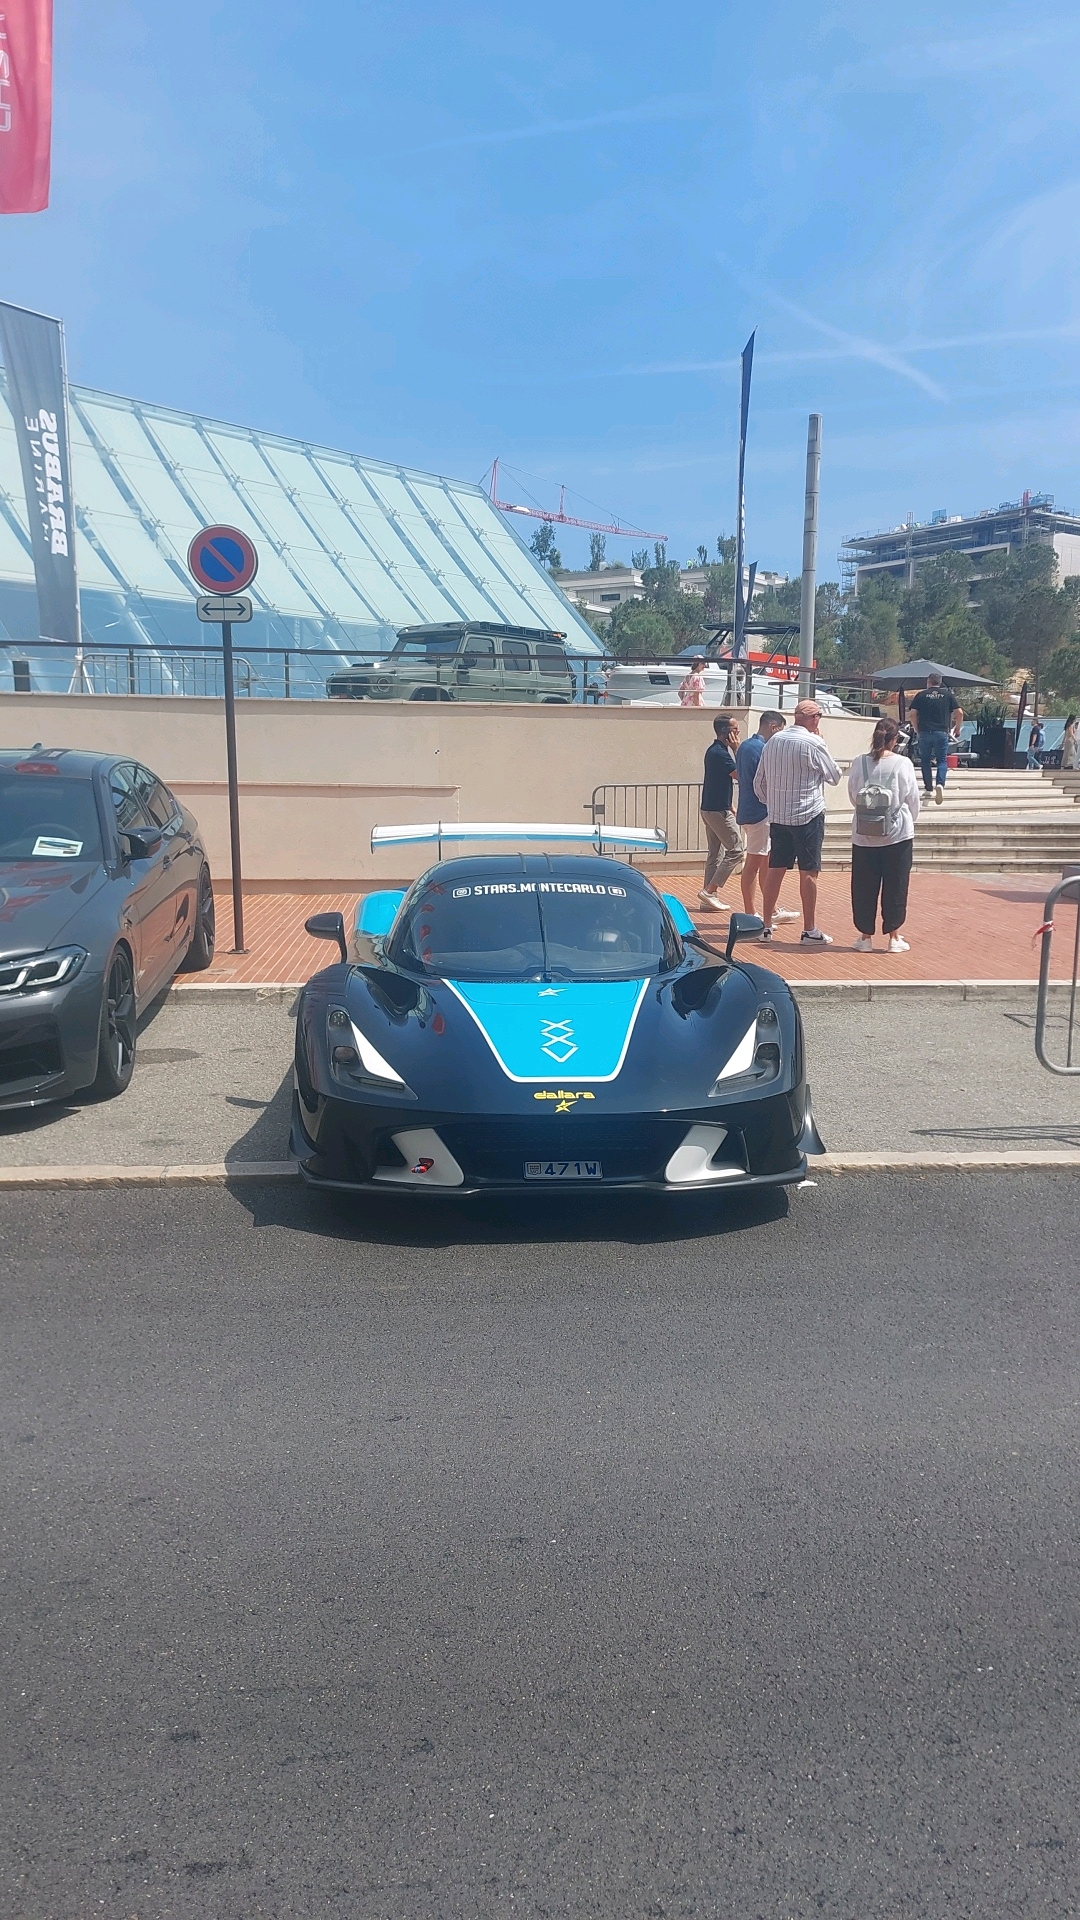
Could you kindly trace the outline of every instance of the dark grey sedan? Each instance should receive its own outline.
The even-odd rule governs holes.
[[[24,751],[0,751],[0,1110],[43,1104],[92,1086],[102,1095],[120,1094],[132,1079],[138,1016],[180,967],[205,968],[213,958],[215,927],[212,881],[197,822],[150,770],[130,759],[36,746]]]

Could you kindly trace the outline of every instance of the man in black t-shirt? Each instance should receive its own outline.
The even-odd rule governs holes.
[[[721,890],[728,877],[738,868],[744,856],[744,845],[733,809],[733,781],[736,771],[734,754],[739,745],[739,728],[728,716],[720,715],[714,721],[715,740],[705,753],[701,803],[701,818],[706,832],[708,849],[703,886],[699,895],[702,903],[718,911],[731,911],[721,897]]]
[[[943,686],[940,671],[927,674],[926,687],[910,703],[909,710],[917,730],[917,742],[925,792],[939,804],[943,801],[947,769],[949,734],[958,734],[963,720],[963,712],[952,690]],[[937,770],[936,788],[932,777],[935,761]]]

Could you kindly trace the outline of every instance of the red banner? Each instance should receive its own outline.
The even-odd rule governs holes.
[[[52,61],[52,0],[0,0],[0,213],[27,213],[41,211],[48,205],[50,174]]]

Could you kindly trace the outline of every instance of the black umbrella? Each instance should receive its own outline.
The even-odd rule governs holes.
[[[914,659],[864,676],[876,687],[905,690],[926,688],[929,674],[937,674],[945,686],[991,687],[997,683],[960,669],[925,659]]]

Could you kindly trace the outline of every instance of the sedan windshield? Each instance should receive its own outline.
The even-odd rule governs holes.
[[[610,881],[509,878],[485,878],[449,887],[438,881],[428,883],[406,909],[387,957],[410,972],[467,980],[641,979],[679,964],[679,947],[658,897],[639,885]]]
[[[99,861],[102,857],[100,829],[91,781],[69,777],[54,771],[20,771],[18,766],[0,769],[0,863],[19,861]]]

